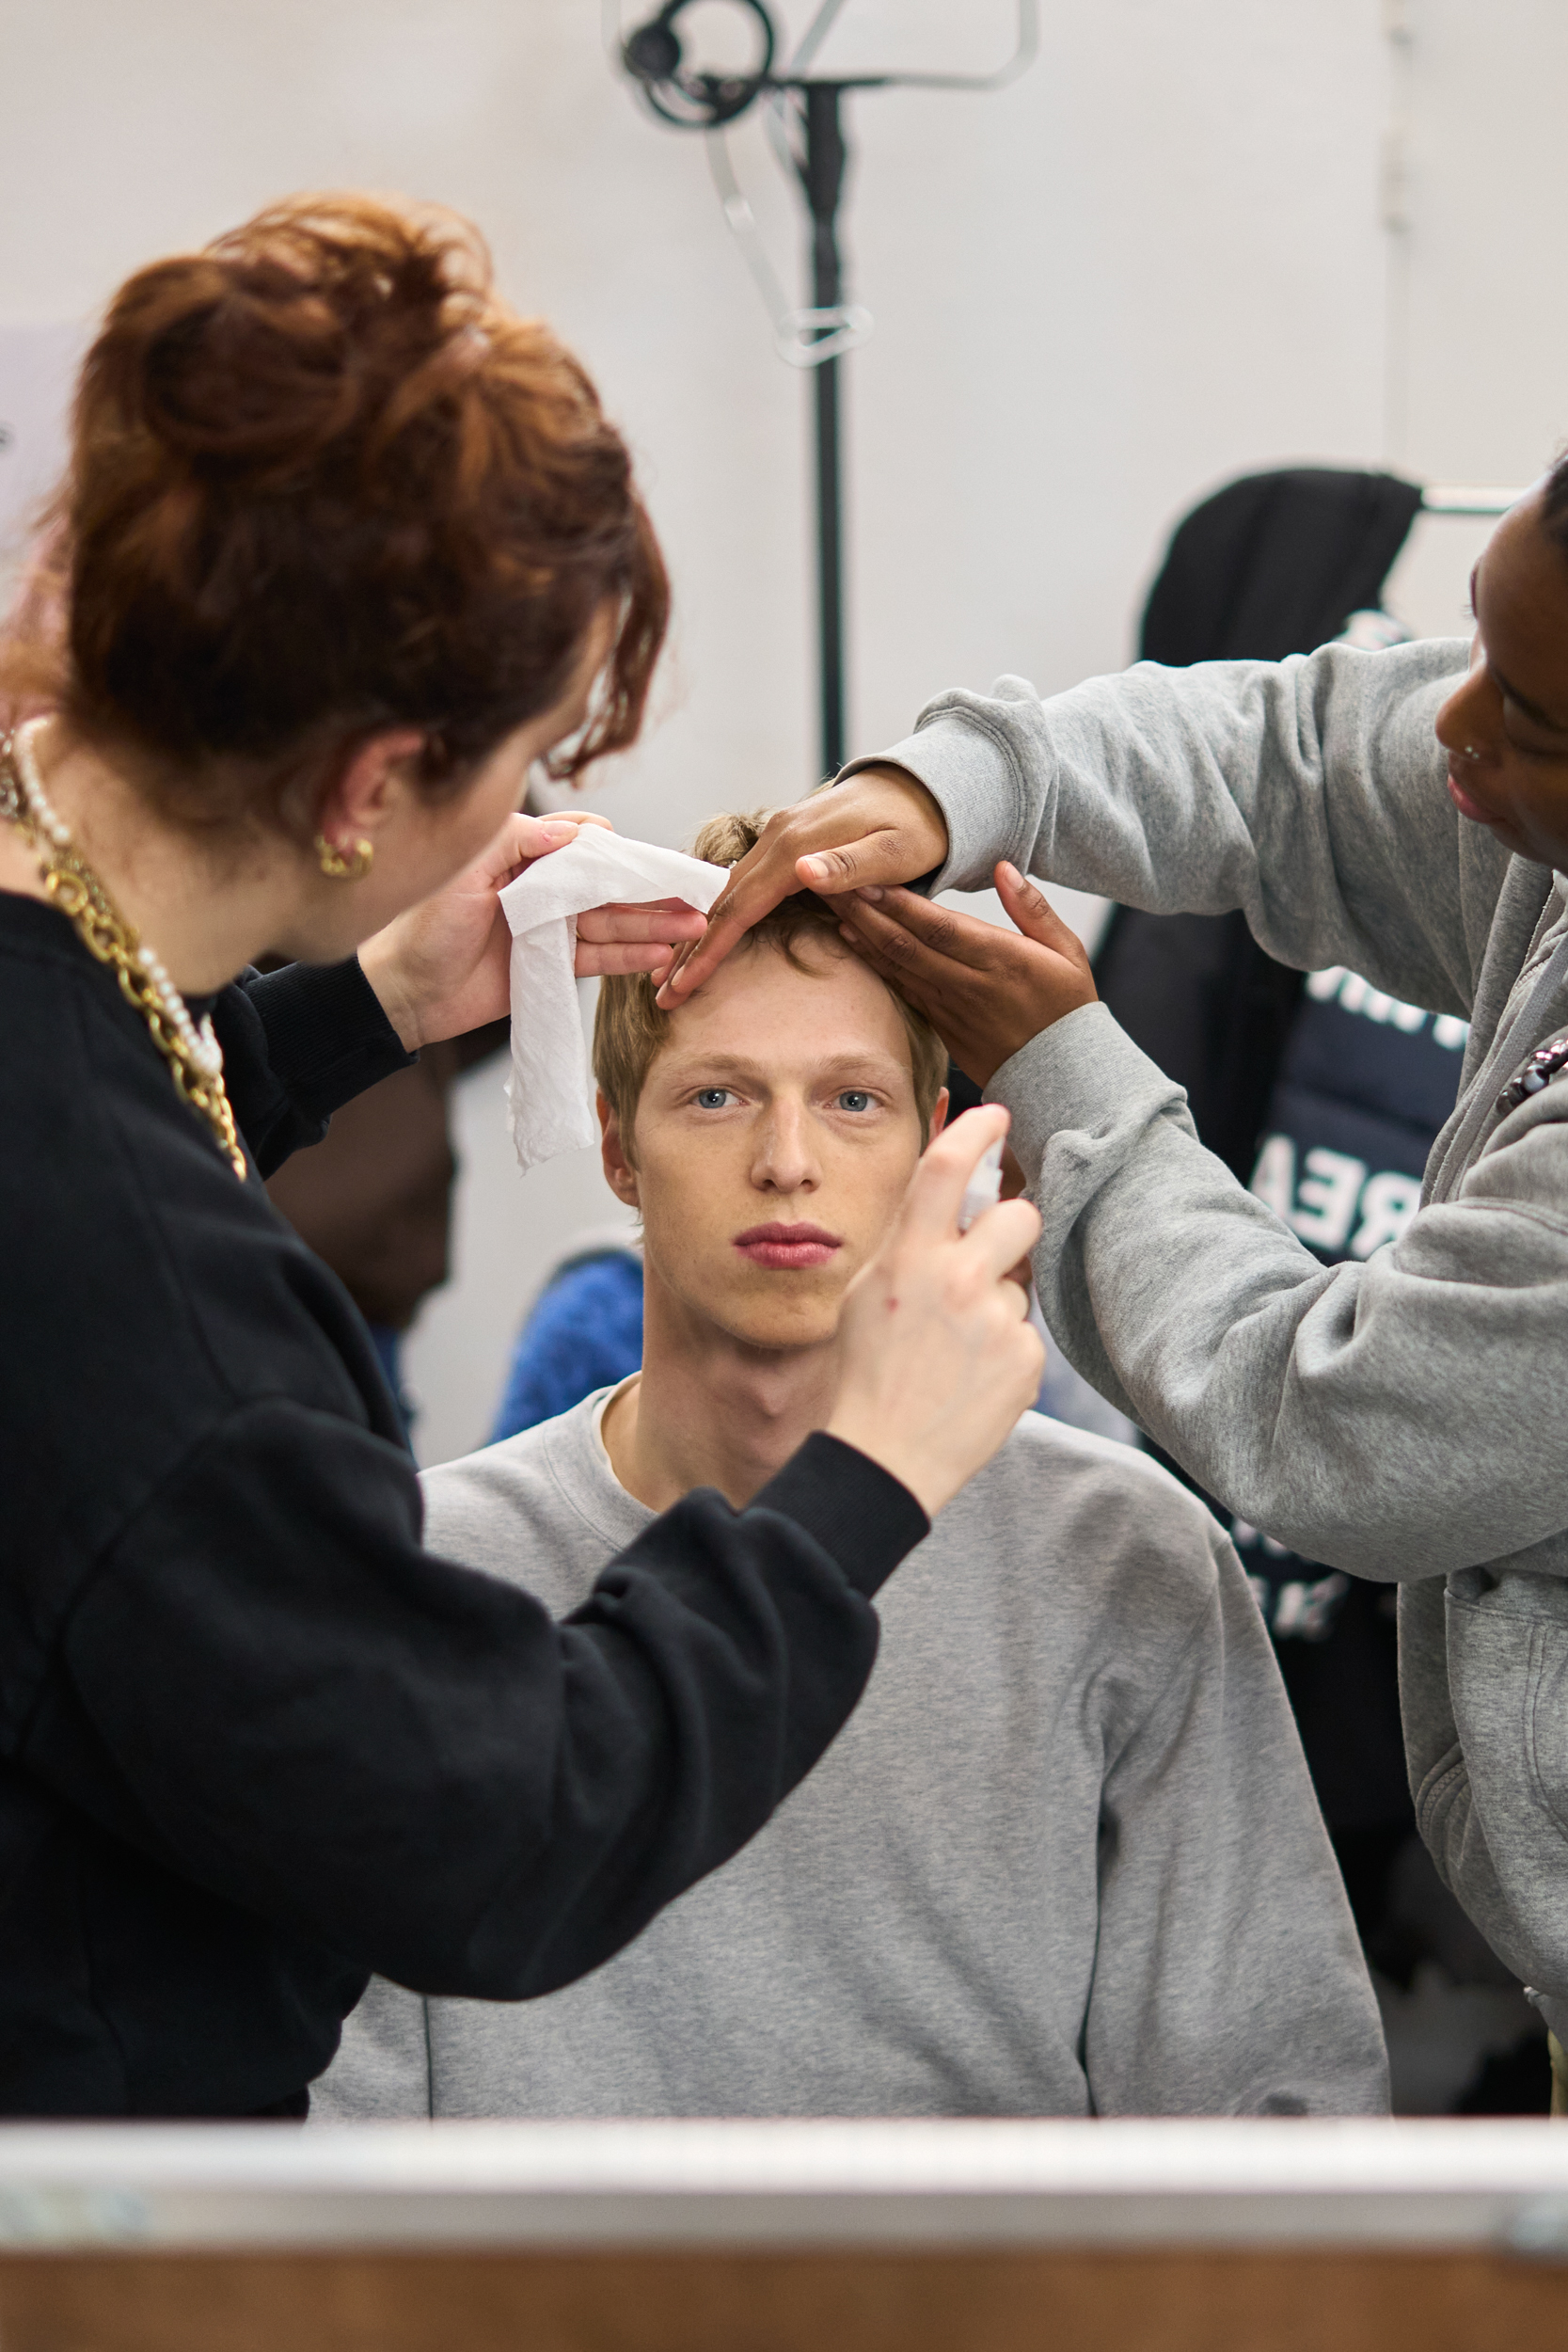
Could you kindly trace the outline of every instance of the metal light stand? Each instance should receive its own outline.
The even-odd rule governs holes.
[[[831,777],[843,765],[847,743],[840,359],[870,332],[870,314],[845,305],[838,219],[848,155],[842,103],[847,92],[901,87],[982,90],[1001,88],[1033,61],[1037,40],[1036,0],[1018,0],[1019,37],[1013,56],[997,72],[977,76],[884,73],[844,77],[816,76],[805,71],[844,1],[824,0],[784,72],[773,72],[778,36],[764,0],[736,0],[752,20],[760,47],[746,73],[716,74],[688,68],[675,22],[692,0],[674,0],[623,40],[616,0],[607,0],[607,32],[618,60],[657,119],[674,127],[710,133],[710,157],[729,224],[741,243],[773,320],[781,356],[814,372],[817,575],[820,773]],[[810,309],[790,310],[760,246],[752,214],[728,165],[721,135],[761,98],[783,100],[793,95],[799,103],[800,146],[786,156],[804,195],[810,220]]]
[[[818,653],[821,773],[835,775],[846,756],[845,624],[843,591],[843,498],[840,457],[840,355],[834,351],[815,366],[816,477],[817,525]],[[842,305],[842,262],[836,224],[847,158],[840,105],[847,83],[817,81],[803,84],[805,146],[799,171],[812,220],[812,307],[823,312],[838,312]]]

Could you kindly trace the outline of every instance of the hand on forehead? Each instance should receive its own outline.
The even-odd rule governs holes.
[[[730,884],[712,908],[705,939],[678,951],[659,989],[660,1009],[671,1009],[705,984],[752,927],[794,895],[807,889],[830,900],[863,882],[907,882],[936,871],[947,855],[946,825],[936,802],[913,777],[899,770],[873,767],[830,791],[821,789],[791,807],[774,811],[758,826],[751,847],[734,863]]]

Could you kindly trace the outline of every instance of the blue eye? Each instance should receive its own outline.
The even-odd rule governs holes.
[[[840,1107],[851,1112],[861,1112],[870,1107],[873,1098],[866,1089],[845,1089],[838,1095],[837,1101]]]
[[[729,1089],[719,1087],[710,1087],[698,1091],[693,1099],[697,1106],[705,1109],[721,1109],[729,1099]]]

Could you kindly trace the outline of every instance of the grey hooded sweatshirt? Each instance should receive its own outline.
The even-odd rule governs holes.
[[[1044,1315],[1072,1363],[1238,1514],[1300,1553],[1400,1584],[1401,1677],[1409,1773],[1421,1832],[1445,1880],[1561,2035],[1568,2019],[1568,1083],[1545,1083],[1516,1105],[1498,1099],[1538,1046],[1568,1034],[1568,885],[1548,868],[1513,856],[1452,808],[1433,722],[1469,658],[1463,642],[1426,643],[1370,654],[1335,645],[1276,664],[1141,665],[1046,701],[1009,677],[989,697],[952,691],[926,707],[914,736],[882,755],[920,777],[944,808],[952,851],[933,888],[983,888],[1001,856],[1040,876],[1156,912],[1242,910],[1265,950],[1300,969],[1344,964],[1399,998],[1472,1022],[1457,1106],[1433,1149],[1419,1213],[1401,1238],[1362,1263],[1325,1268],[1198,1143],[1182,1096],[1098,1004],[1066,1016],[997,1071],[989,1094],[1006,1104],[1045,1225],[1034,1266]]]

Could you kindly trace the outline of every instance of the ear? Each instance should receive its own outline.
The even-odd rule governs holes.
[[[928,1124],[927,1143],[934,1141],[943,1129],[950,1106],[950,1091],[944,1087],[940,1092],[933,1106]]]
[[[601,1149],[603,1171],[611,1189],[625,1205],[641,1208],[636,1172],[626,1152],[617,1114],[602,1090],[596,1093],[596,1109],[601,1127]]]
[[[426,737],[420,729],[404,728],[382,730],[362,741],[330,785],[320,806],[320,830],[328,836],[374,837],[377,831],[408,791],[407,765],[423,748]]]

